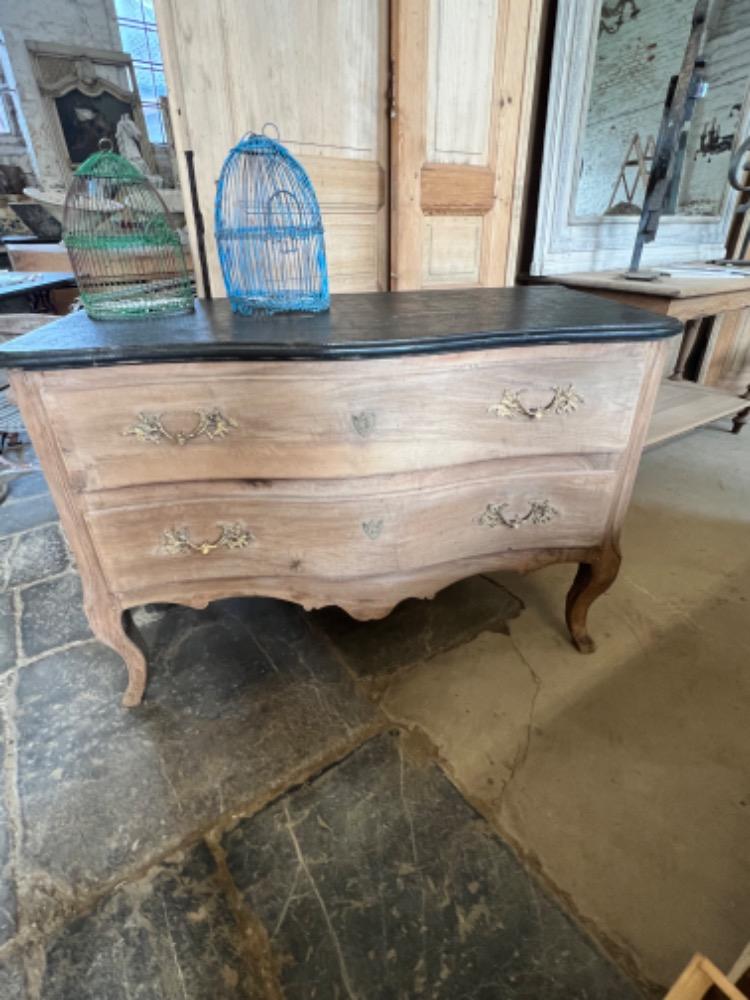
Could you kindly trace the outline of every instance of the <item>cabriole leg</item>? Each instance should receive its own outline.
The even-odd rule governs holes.
[[[122,608],[113,604],[102,606],[100,602],[97,606],[86,606],[87,617],[93,632],[97,639],[111,648],[123,658],[128,672],[128,684],[122,699],[123,707],[135,707],[141,703],[147,679],[147,670],[145,656],[138,646],[128,636],[125,631]]]
[[[592,653],[595,649],[595,644],[587,630],[587,615],[591,604],[609,588],[617,577],[622,557],[613,546],[608,546],[595,561],[580,564],[576,575],[566,600],[566,620],[574,646],[582,653]]]

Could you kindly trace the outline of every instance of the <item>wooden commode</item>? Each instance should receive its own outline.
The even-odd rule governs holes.
[[[19,338],[0,351],[83,579],[86,612],[95,635],[122,655],[130,673],[124,704],[138,704],[147,681],[144,655],[124,629],[123,612],[139,604],[168,601],[199,607],[224,596],[263,595],[296,601],[308,608],[336,604],[358,619],[381,618],[407,597],[428,597],[455,580],[482,571],[510,568],[524,571],[562,560],[581,564],[567,599],[566,618],[574,643],[583,652],[594,648],[585,624],[589,605],[614,581],[620,562],[618,539],[662,370],[666,339],[682,332],[677,321],[559,287],[334,295],[330,313],[249,319],[233,315],[225,301],[198,304],[195,315],[149,321],[96,323],[78,312]]]

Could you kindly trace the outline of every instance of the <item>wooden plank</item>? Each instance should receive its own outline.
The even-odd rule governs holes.
[[[684,275],[659,277],[656,281],[637,281],[623,277],[624,269],[568,273],[563,275],[550,275],[548,280],[567,285],[584,288],[608,289],[614,291],[631,292],[651,296],[683,299],[715,295],[719,297],[737,292],[750,292],[750,274],[746,277],[731,277],[701,278]]]
[[[724,974],[708,959],[700,954],[696,954],[675,982],[664,1000],[703,1000],[710,988],[716,987],[727,1000],[747,1000],[746,996],[730,982]]]
[[[533,170],[529,162],[530,147],[538,125],[537,119],[542,107],[539,76],[541,67],[539,54],[544,44],[543,38],[551,13],[547,0],[529,0],[529,16],[526,43],[521,110],[516,141],[516,156],[506,265],[505,284],[511,286],[516,283],[520,248],[529,202],[528,197]]]
[[[484,215],[492,209],[494,202],[494,191],[495,177],[490,168],[447,164],[427,164],[422,168],[420,181],[421,195],[421,209],[425,215],[457,215],[461,216]]]
[[[188,190],[184,167],[185,151],[193,152],[197,191],[205,228],[205,243],[212,293],[217,297],[226,294],[213,232],[216,185],[224,159],[234,144],[249,131],[260,132],[268,121],[276,125],[282,141],[309,171],[325,217],[351,215],[351,225],[335,225],[333,262],[329,259],[331,288],[342,291],[370,291],[387,285],[387,225],[386,198],[387,136],[383,104],[386,87],[387,49],[387,0],[352,5],[343,0],[301,5],[292,0],[258,0],[249,6],[241,0],[224,0],[219,4],[204,4],[196,0],[157,0],[157,12],[169,89],[182,189]],[[186,212],[194,253],[198,244],[191,204]],[[248,52],[252,52],[252,85],[248,85]],[[360,217],[368,212],[373,218],[363,225]]]
[[[375,161],[349,159],[342,157],[302,156],[298,157],[311,179],[324,214],[336,212],[376,212],[385,205],[385,175],[381,166]]]
[[[621,276],[623,271],[601,271],[597,272],[584,272],[550,276],[550,281],[585,291],[592,291],[609,298],[676,318],[684,322],[725,312],[742,309],[750,306],[750,278],[713,279],[661,278],[654,282],[634,282]]]
[[[189,131],[184,82],[182,78],[181,63],[176,15],[171,0],[153,0],[158,27],[159,41],[168,84],[170,123],[175,144],[174,162],[176,163],[180,186],[183,196],[191,257],[196,262],[200,260],[198,236],[190,196],[190,181],[185,152],[193,149]],[[196,290],[199,297],[205,297],[208,291],[203,284],[202,269],[198,266],[195,270]],[[210,206],[204,206],[202,213],[210,212]]]
[[[670,316],[683,322],[713,316],[726,311],[740,310],[750,306],[750,283],[732,291],[716,292],[706,295],[698,295],[687,297],[670,297],[665,294],[646,291],[645,284],[634,286],[623,278],[623,284],[618,287],[601,285],[595,282],[582,282],[577,275],[575,281],[567,280],[565,276],[557,276],[549,280],[586,292],[591,292],[635,307]]]
[[[690,382],[679,382],[663,381],[660,387],[646,440],[646,447],[650,447],[722,418],[733,415],[743,408],[743,401],[736,395]]]
[[[393,190],[391,234],[391,287],[398,290],[428,287],[503,286],[514,282],[526,153],[533,105],[527,94],[536,84],[536,57],[543,0],[514,4],[499,0],[474,0],[460,8],[423,0],[396,0],[392,20],[392,50],[395,78],[391,163]],[[470,45],[479,46],[476,65],[465,66],[460,56]],[[467,99],[467,73],[471,74],[472,101]],[[454,47],[447,43],[456,32],[460,35]]]
[[[672,300],[666,297],[660,297],[633,292],[568,283],[559,277],[552,280],[556,283],[562,284],[580,291],[591,293],[637,308],[642,308],[661,315],[671,315],[670,308]]]
[[[63,243],[55,244],[33,244],[29,245],[17,244],[6,244],[6,249],[12,269],[16,271],[31,272],[70,273],[72,269],[67,251]]]
[[[126,485],[223,479],[337,478],[400,472],[493,459],[557,455],[614,454],[625,449],[650,345],[638,343],[629,345],[550,345],[397,359],[398,377],[391,361],[373,359],[322,364],[318,362],[208,363],[139,365],[137,386],[127,366],[50,372],[42,375],[42,395],[72,483],[81,491],[116,488]],[[218,410],[227,422],[225,437],[190,433],[200,425],[196,413]],[[160,426],[155,441],[143,434],[142,414],[158,415]],[[555,386],[570,386],[575,394],[559,412],[554,408]],[[263,418],[246,419],[247,399],[252,399]],[[451,399],[451,407],[433,407],[434,398]],[[178,444],[177,434],[188,434],[188,444]]]
[[[667,314],[684,322],[705,317],[714,316],[721,313],[744,309],[750,305],[750,283],[745,287],[721,293],[716,292],[706,295],[671,300],[673,301]]]
[[[394,0],[391,24],[391,58],[394,69],[391,121],[391,214],[390,287],[395,291],[422,288],[422,215],[420,205],[421,169],[426,157],[426,84],[428,60],[428,0]]]
[[[748,314],[744,309],[725,313],[716,317],[708,350],[703,362],[702,381],[707,385],[713,386],[720,385],[727,365],[732,356],[738,332],[746,323]]]
[[[274,577],[294,573],[322,580],[339,580],[415,572],[425,566],[488,555],[508,547],[548,548],[587,547],[600,543],[612,504],[616,475],[613,471],[545,473],[509,476],[501,464],[478,463],[469,474],[464,466],[444,470],[447,482],[438,487],[415,486],[413,472],[387,477],[368,477],[370,494],[350,493],[338,486],[300,480],[258,485],[236,480],[206,483],[194,498],[175,494],[174,488],[130,488],[124,503],[84,514],[107,578],[115,592],[135,590],[145,582],[167,588],[178,574],[187,572],[198,587],[204,581],[253,576]],[[170,553],[164,550],[164,533],[184,525],[194,545],[214,540],[231,509],[231,519],[249,533],[253,541],[238,549],[217,548],[207,556]],[[543,522],[524,522],[520,519],[540,496],[555,512]],[[483,512],[497,504],[504,505],[506,521],[490,517],[488,524],[482,521]]]
[[[57,320],[58,316],[52,314],[30,313],[0,313],[0,340],[4,341],[26,333],[50,322]]]
[[[481,251],[480,284],[487,286],[504,286],[508,281],[507,270],[514,230],[514,216],[519,210],[519,200],[523,194],[523,187],[516,185],[516,171],[519,165],[517,150],[522,138],[528,143],[528,118],[532,106],[523,103],[526,89],[534,86],[535,76],[527,60],[527,49],[536,49],[539,41],[539,22],[535,15],[536,4],[530,3],[515,3],[498,0],[499,6],[494,88],[489,141],[490,164],[495,174],[495,201],[491,212],[484,221]]]
[[[131,707],[141,702],[146,680],[146,664],[143,652],[127,635],[122,626],[122,607],[108,588],[99,560],[82,512],[70,486],[61,455],[40,397],[40,374],[14,369],[10,374],[11,386],[43,470],[67,539],[73,552],[82,583],[86,616],[95,636],[122,656],[128,671],[129,681],[123,697],[123,705]]]
[[[719,317],[712,333],[711,344],[713,348],[704,365],[702,381],[729,391],[743,392],[750,382],[750,308],[726,313]]]

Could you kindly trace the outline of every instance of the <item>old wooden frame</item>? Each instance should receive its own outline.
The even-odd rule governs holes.
[[[575,203],[580,153],[586,122],[597,42],[601,0],[568,0],[558,6],[548,100],[548,107],[532,273],[544,275],[628,266],[639,220],[633,217],[575,217]],[[643,262],[644,267],[667,262],[709,260],[723,256],[737,194],[727,183],[720,214],[713,216],[662,216],[657,240],[645,248]],[[737,134],[744,135],[750,102],[746,94]]]
[[[103,92],[108,93],[131,106],[133,119],[141,135],[141,152],[151,171],[156,173],[156,165],[143,114],[138,87],[131,56],[121,51],[98,49],[47,42],[27,40],[26,45],[32,64],[35,78],[42,98],[47,124],[47,132],[51,137],[63,175],[70,174],[72,167],[55,101],[75,88],[92,98]],[[130,89],[119,86],[111,80],[98,74],[97,69],[102,67],[113,68],[126,74]],[[67,71],[60,73],[52,71],[51,61],[67,64]]]

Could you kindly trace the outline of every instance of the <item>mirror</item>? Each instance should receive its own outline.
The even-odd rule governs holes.
[[[579,168],[574,197],[574,217],[581,219],[639,215],[670,76],[678,74],[688,39],[695,0],[604,0],[598,7],[598,24],[585,126],[579,149]],[[750,75],[746,59],[750,46],[750,3],[745,0],[716,0],[710,5],[704,54],[708,94],[697,102],[677,160],[670,206],[665,214],[710,217],[720,216],[728,190],[727,177],[732,149],[739,130],[741,141],[747,131],[745,115]]]

